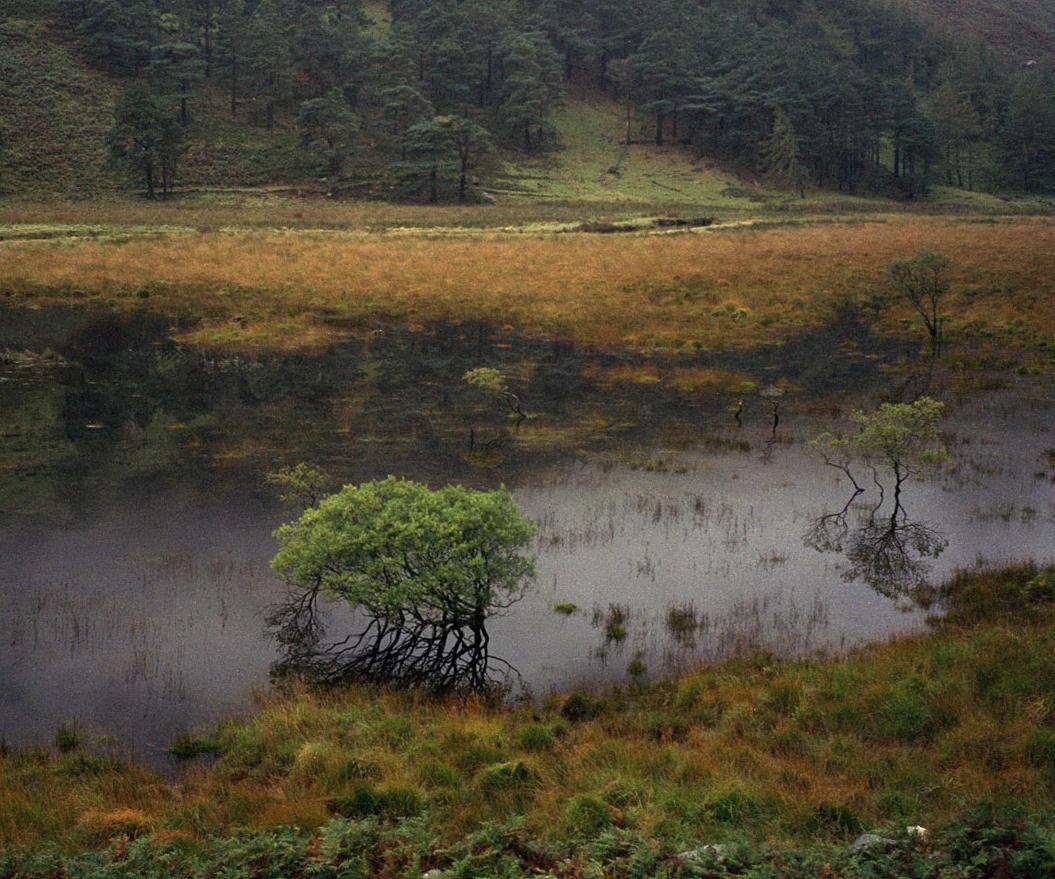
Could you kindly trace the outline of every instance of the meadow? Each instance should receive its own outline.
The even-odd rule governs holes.
[[[102,863],[117,871],[137,839],[137,856],[163,864],[174,852],[202,851],[221,839],[233,847],[266,838],[248,875],[308,875],[308,863],[322,871],[331,835],[356,833],[367,870],[332,875],[419,875],[423,868],[452,866],[454,847],[481,855],[503,840],[524,861],[547,852],[558,875],[656,875],[626,866],[631,851],[654,858],[709,844],[777,847],[839,846],[865,830],[922,825],[942,833],[974,815],[988,815],[984,845],[1001,845],[995,815],[1012,815],[1011,826],[1024,833],[1026,817],[1049,810],[1055,760],[1055,571],[1021,567],[960,573],[937,596],[949,613],[930,632],[836,657],[783,661],[768,655],[749,656],[654,685],[632,683],[606,692],[553,695],[538,705],[511,708],[363,687],[337,692],[296,691],[264,697],[252,716],[225,721],[204,737],[179,740],[172,749],[191,763],[176,781],[124,764],[74,727],[56,736],[57,757],[43,748],[0,755],[0,849],[53,852],[38,865],[61,863],[62,852],[103,850]],[[555,866],[570,850],[580,866],[563,872]],[[1038,852],[1052,858],[1051,837],[1040,835]],[[595,872],[586,871],[585,853],[600,851]],[[278,865],[296,851],[299,868]],[[801,875],[788,870],[751,876]]]
[[[872,310],[877,327],[893,334],[918,331],[910,313],[887,302],[886,265],[926,248],[943,251],[953,261],[953,294],[947,307],[949,335],[987,338],[1032,352],[1050,352],[1055,336],[1055,228],[1049,219],[886,215],[830,221],[739,220],[698,230],[601,235],[573,231],[574,226],[524,224],[488,229],[459,229],[457,215],[443,227],[429,227],[429,209],[405,210],[412,227],[369,231],[384,213],[360,207],[343,216],[347,228],[275,229],[278,219],[268,213],[272,228],[196,228],[175,218],[158,229],[151,215],[136,225],[72,222],[67,227],[33,224],[31,213],[4,227],[7,240],[0,244],[0,291],[22,303],[90,302],[120,309],[149,309],[171,318],[179,341],[228,350],[280,350],[325,346],[348,332],[373,331],[393,322],[414,327],[434,321],[486,321],[527,334],[573,340],[590,346],[673,352],[763,345],[827,323],[845,306]],[[314,216],[318,223],[337,222],[339,214],[323,207]]]

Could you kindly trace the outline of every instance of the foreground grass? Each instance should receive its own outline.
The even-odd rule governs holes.
[[[592,345],[687,351],[769,343],[830,321],[842,305],[867,303],[886,290],[885,266],[924,247],[945,251],[953,261],[955,294],[948,308],[950,333],[994,336],[1021,346],[1051,350],[1055,337],[1055,224],[1043,218],[989,221],[889,216],[872,222],[805,224],[711,230],[693,234],[620,236],[488,233],[469,238],[326,232],[163,233],[124,240],[17,240],[0,243],[0,290],[17,300],[95,302],[119,308],[149,308],[183,322],[179,337],[191,343],[224,348],[292,348],[325,345],[352,327],[369,328],[394,321],[412,325],[435,321],[486,320],[531,334],[566,337]],[[883,325],[896,331],[915,325],[907,311],[883,313]]]
[[[863,829],[921,824],[952,833],[963,816],[987,810],[1050,813],[1055,775],[1055,572],[1026,567],[960,575],[947,588],[951,612],[933,631],[831,660],[781,661],[770,656],[734,661],[669,682],[551,698],[543,708],[508,708],[365,688],[274,697],[249,718],[225,722],[208,738],[180,742],[180,754],[217,753],[215,765],[194,767],[174,784],[79,746],[56,758],[41,750],[0,756],[0,846],[89,851],[138,837],[154,855],[176,843],[195,851],[217,845],[246,846],[251,839],[316,863],[331,837],[353,837],[370,869],[337,874],[278,869],[221,875],[411,875],[424,864],[445,867],[458,859],[443,847],[471,852],[519,841],[520,852],[617,850],[625,857],[631,840],[643,857],[717,843],[798,848],[844,843]],[[401,868],[383,871],[376,866],[401,845]],[[846,875],[932,875],[905,870]],[[465,843],[482,831],[489,844]]]

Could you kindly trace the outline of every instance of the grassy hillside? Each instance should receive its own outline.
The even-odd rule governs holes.
[[[757,209],[766,196],[761,187],[746,186],[734,176],[704,160],[696,160],[689,148],[659,147],[646,143],[624,144],[625,134],[624,110],[619,104],[597,96],[580,94],[570,98],[554,119],[562,149],[544,157],[507,161],[505,185],[497,187],[500,193],[528,198],[590,202],[657,203],[674,203],[740,210]]]
[[[1055,56],[1055,6],[1045,0],[907,0],[900,0],[904,5],[926,19],[934,22],[946,32],[955,36],[981,40],[989,45],[1009,52],[1021,59],[1049,57]]]
[[[78,56],[76,46],[58,38],[43,20],[2,16],[17,10],[0,10],[0,125],[7,140],[7,153],[0,160],[0,192],[57,191],[73,194],[85,194],[114,188],[114,176],[106,170],[106,137],[110,127],[117,86],[110,78],[87,67]]]
[[[1026,566],[1006,571],[963,574],[948,586],[951,614],[935,631],[831,660],[782,661],[768,655],[738,660],[660,684],[551,697],[542,708],[511,708],[363,688],[334,693],[295,693],[273,698],[255,716],[223,723],[210,736],[178,742],[181,755],[218,754],[215,765],[196,765],[176,785],[122,764],[72,730],[61,732],[62,757],[39,751],[0,754],[0,845],[51,849],[50,855],[21,859],[24,876],[236,875],[241,876],[419,876],[429,868],[450,869],[450,876],[675,876],[745,875],[747,865],[721,867],[719,855],[754,863],[758,879],[797,877],[1049,876],[1055,861],[1052,833],[1021,821],[1031,810],[1051,814],[1055,757],[1055,574]],[[862,830],[882,828],[895,840],[890,847],[854,856],[844,846]],[[721,844],[708,871],[677,860],[675,855],[708,844]],[[104,852],[66,874],[53,847]],[[912,845],[903,828],[918,823],[944,835]],[[195,858],[253,871],[232,873],[200,863],[198,873],[172,866]],[[995,816],[1009,811],[1019,817],[1005,825]]]

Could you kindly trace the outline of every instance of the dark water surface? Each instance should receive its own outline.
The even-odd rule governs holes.
[[[0,737],[10,743],[49,742],[59,724],[77,721],[97,735],[111,735],[144,757],[159,756],[173,737],[248,705],[252,690],[265,687],[276,650],[264,631],[264,614],[284,592],[268,568],[274,527],[295,514],[263,487],[263,473],[306,460],[351,483],[395,473],[436,484],[452,480],[483,488],[505,484],[540,527],[538,580],[530,596],[491,629],[496,652],[516,665],[533,691],[623,679],[634,660],[654,676],[686,664],[762,647],[782,653],[841,648],[922,625],[922,612],[844,577],[848,561],[838,552],[820,553],[802,541],[812,522],[849,500],[846,478],[826,466],[807,442],[824,430],[844,429],[850,409],[911,397],[923,388],[949,403],[948,444],[953,457],[940,475],[908,486],[907,515],[943,532],[949,548],[930,564],[933,579],[975,562],[1055,558],[1055,390],[1007,372],[1001,389],[966,393],[964,379],[945,366],[913,376],[911,345],[875,339],[853,317],[784,347],[734,356],[700,354],[665,365],[593,353],[562,343],[523,340],[477,325],[377,333],[318,356],[215,357],[181,349],[166,340],[167,324],[148,315],[121,318],[84,309],[5,309],[0,312]],[[461,376],[483,364],[503,370],[533,417],[517,426],[499,401],[474,395]],[[868,493],[849,512],[855,522],[877,498]],[[561,602],[580,608],[568,617],[553,612]],[[731,412],[744,400],[740,426]],[[781,422],[773,431],[773,399]]]

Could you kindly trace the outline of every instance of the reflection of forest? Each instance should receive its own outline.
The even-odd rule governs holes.
[[[627,353],[590,352],[565,343],[516,337],[480,324],[430,326],[417,331],[391,329],[349,341],[317,355],[224,356],[181,348],[169,341],[166,321],[146,314],[122,315],[85,308],[56,307],[44,310],[4,308],[0,344],[0,366],[0,511],[61,515],[127,480],[202,473],[217,469],[252,480],[282,464],[308,460],[325,466],[338,478],[370,479],[392,474],[496,486],[572,450],[641,446],[662,435],[664,444],[691,445],[733,425],[727,407],[753,383],[749,375],[777,371],[807,391],[822,391],[833,380],[861,385],[874,377],[875,359],[862,356],[818,373],[815,349],[833,347],[831,334],[852,339],[859,350],[872,350],[863,325],[850,318],[823,332],[767,353],[680,355],[668,365]],[[504,401],[478,392],[464,381],[466,372],[483,366],[499,369],[532,418],[512,417]],[[755,398],[746,418],[769,418],[765,401]]]
[[[16,352],[0,362],[0,511],[62,515],[76,499],[92,497],[124,480],[221,469],[253,479],[281,464],[304,460],[325,464],[337,477],[373,478],[396,472],[426,478],[495,482],[510,478],[527,460],[517,449],[530,449],[532,465],[564,447],[601,444],[616,433],[623,438],[651,429],[656,420],[636,417],[643,412],[690,421],[700,416],[698,404],[637,385],[615,398],[584,374],[588,359],[568,345],[500,338],[479,325],[379,333],[318,355],[218,356],[179,348],[167,340],[165,322],[145,316],[122,317],[72,308],[44,312],[9,309],[0,336],[0,351]],[[462,380],[465,372],[484,363],[502,370],[537,417],[517,427],[503,402],[477,393]],[[473,436],[489,454],[467,454]]]

